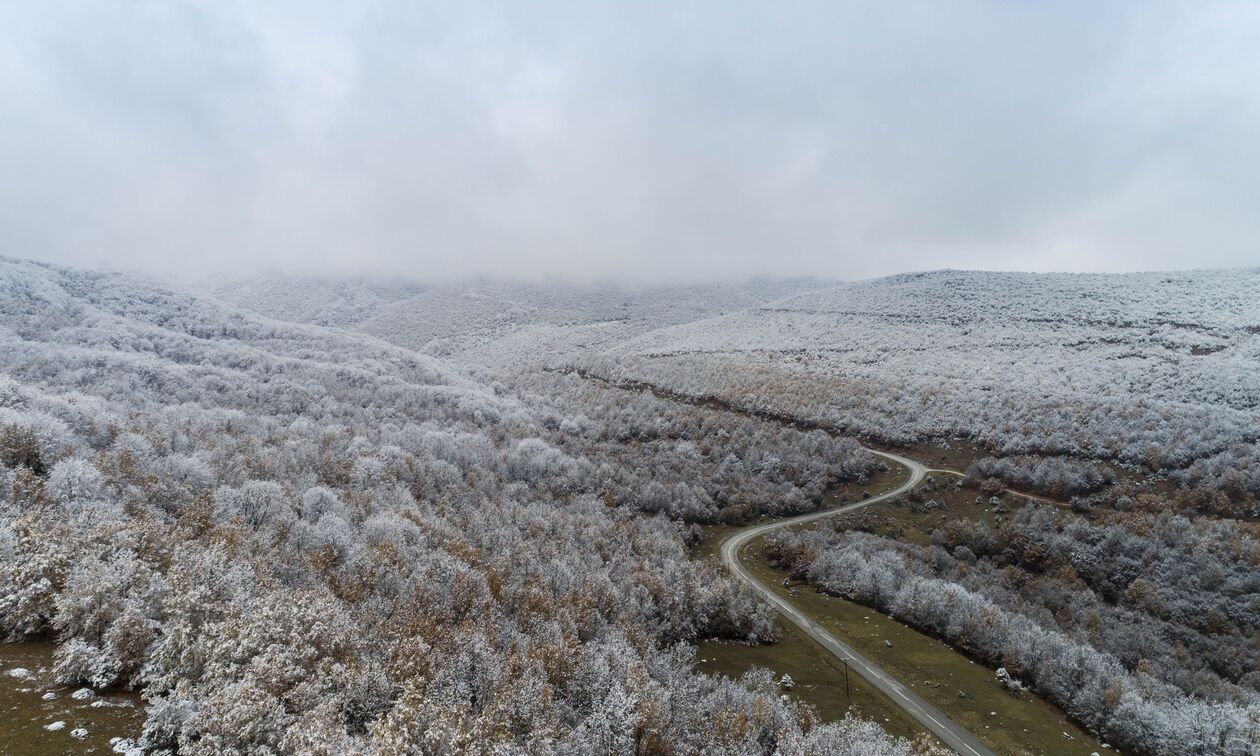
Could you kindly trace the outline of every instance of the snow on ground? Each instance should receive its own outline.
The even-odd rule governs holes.
[[[677,389],[719,393],[738,400],[785,379],[796,385],[795,410],[855,429],[902,439],[928,435],[979,434],[1002,440],[1031,435],[1043,438],[1011,448],[1105,455],[1122,447],[1121,457],[1140,460],[1148,443],[1158,441],[1187,448],[1177,462],[1254,438],[1260,390],[1260,270],[1247,270],[1113,275],[1035,274],[941,271],[851,283],[794,296],[737,313],[651,331],[606,350],[623,378],[645,378]],[[1088,415],[1128,415],[1121,425]],[[785,390],[775,384],[773,399],[782,410]]]
[[[923,378],[997,389],[1017,383],[1020,390],[1147,397],[1176,402],[1217,404],[1239,409],[1260,407],[1260,374],[1254,369],[1260,356],[1260,270],[1114,276],[943,272],[892,277],[807,293],[739,313],[647,333],[614,348],[611,353],[656,356],[695,353],[740,353],[763,362],[789,355],[807,372],[887,380]]]

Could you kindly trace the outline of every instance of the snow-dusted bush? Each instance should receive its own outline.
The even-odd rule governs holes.
[[[49,474],[46,486],[50,493],[65,504],[83,501],[93,501],[98,499],[104,494],[104,483],[103,478],[93,463],[81,458],[69,458],[55,464]]]
[[[224,518],[240,518],[248,526],[254,529],[277,523],[287,523],[296,517],[293,504],[282,486],[272,481],[252,480],[237,488],[223,487],[216,491],[215,496],[219,515]]]
[[[1115,482],[1116,476],[1110,469],[1094,464],[1056,457],[1047,458],[1021,456],[1001,459],[989,457],[976,460],[967,469],[966,478],[970,483],[989,478],[995,478],[1019,489],[1043,493],[1062,499],[1073,495],[1089,493]]]

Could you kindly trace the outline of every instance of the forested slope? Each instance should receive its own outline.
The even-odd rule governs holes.
[[[1255,460],[1260,415],[1260,269],[1111,275],[990,273],[945,271],[858,282],[803,294],[739,313],[650,332],[578,364],[614,379],[640,379],[681,393],[723,397],[752,409],[770,410],[892,443],[965,437],[1000,455],[1035,454],[1107,459],[1164,472],[1178,471],[1179,480],[1224,492],[1230,500],[1215,502],[1224,512],[1256,514],[1254,472],[1228,472],[1232,462]]]
[[[142,745],[187,753],[530,752],[910,753],[910,747],[857,720],[821,726],[757,677],[752,688],[693,674],[687,640],[710,636],[758,640],[774,632],[769,611],[713,567],[687,558],[684,526],[643,510],[712,517],[730,502],[684,496],[622,501],[628,481],[606,486],[600,472],[613,458],[606,441],[631,419],[567,417],[568,408],[477,382],[448,364],[362,335],[271,320],[123,276],[0,259],[0,512],[0,631],[10,640],[53,636],[58,642],[56,674],[67,682],[141,687],[150,706]],[[854,448],[838,447],[834,468],[801,460],[759,470],[767,486],[802,490],[799,506],[811,506],[814,474],[861,476],[870,464]],[[734,465],[756,439],[746,431],[729,445],[700,455]],[[827,449],[827,442],[801,434],[777,441],[786,448]],[[698,491],[704,462],[677,473]],[[690,421],[679,421],[668,443],[685,443]]]

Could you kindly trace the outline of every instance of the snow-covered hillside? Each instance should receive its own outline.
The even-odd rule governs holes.
[[[918,377],[997,388],[1018,383],[1021,390],[1139,396],[1171,401],[1217,404],[1240,409],[1260,407],[1260,375],[1253,369],[1260,356],[1260,270],[1128,275],[1053,275],[946,272],[898,276],[807,293],[732,315],[652,332],[617,347],[612,352],[650,356],[713,352],[789,355],[809,371],[892,380]]]
[[[538,367],[563,358],[591,371],[900,442],[967,435],[998,454],[1038,454],[977,462],[972,474],[1084,494],[1112,519],[1097,531],[1136,554],[1147,548],[1132,533],[1186,531],[1169,508],[1253,515],[1260,482],[1256,400],[1258,271],[1082,277],[937,272],[800,292],[800,284],[635,291],[492,285],[467,288],[264,281],[231,289],[244,308],[129,277],[0,258],[0,634],[11,639],[56,636],[55,677],[70,684],[138,686],[150,705],[143,743],[184,753],[483,751],[559,753],[630,750],[644,727],[677,752],[700,752],[717,741],[737,752],[909,752],[909,746],[853,719],[818,727],[762,675],[741,683],[694,674],[687,643],[710,637],[762,642],[776,632],[768,608],[709,562],[690,558],[691,523],[737,523],[817,509],[837,482],[866,480],[877,462],[853,440],[759,419],[705,402],[686,403]],[[997,549],[1013,530],[963,523],[951,530],[976,558],[999,554],[1037,575],[1043,598],[1075,593],[1095,604],[1073,574],[1095,580],[1126,624],[1085,645],[1091,679],[1123,678],[1120,710],[1099,695],[1077,708],[1085,724],[1162,721],[1166,712],[1224,696],[1217,709],[1253,703],[1249,638],[1257,623],[1251,584],[1249,526],[1202,519],[1192,526],[1241,568],[1192,590],[1169,568],[1134,593],[1121,567],[1042,574],[1035,555]],[[1112,474],[1068,456],[1107,456],[1168,472],[1185,490],[1130,495]],[[1158,642],[1189,655],[1159,668],[1163,688],[1147,686],[1136,650],[1154,645],[1124,628],[1158,628]],[[1186,742],[1198,725],[1180,721],[1177,740],[1117,730],[1126,743]],[[1084,524],[1064,519],[1061,527],[1085,539]],[[1058,611],[1055,623],[1074,634],[1072,617]]]
[[[528,284],[486,281],[455,285],[383,284],[365,280],[344,282],[279,277],[248,281],[217,279],[207,285],[214,297],[269,316],[299,322],[337,325],[379,337],[394,344],[469,364],[512,370],[554,362],[557,358],[602,349],[654,329],[760,306],[785,296],[828,285],[820,281],[767,281],[736,285],[706,285],[671,287],[624,287],[608,285]]]
[[[6,338],[0,343],[5,371],[12,377],[52,389],[84,392],[131,406],[189,404],[210,407],[250,408],[266,414],[337,414],[345,410],[340,398],[369,384],[378,394],[370,402],[385,409],[395,397],[437,393],[475,396],[477,401],[495,403],[496,399],[464,375],[463,371],[442,361],[359,334],[273,320],[124,275],[72,270],[0,257],[0,325]]]
[[[738,313],[653,331],[609,349],[622,376],[647,378],[680,389],[764,402],[889,440],[966,435],[997,444],[1002,450],[1084,454],[1179,465],[1256,437],[1260,402],[1260,270],[1097,275],[942,272],[896,276],[805,293]]]
[[[369,319],[393,303],[415,296],[429,288],[421,284],[357,279],[350,280],[271,276],[252,279],[243,279],[219,275],[199,282],[190,289],[274,319],[329,326],[350,327]]]
[[[1236,460],[1256,457],[1260,390],[1260,270],[1124,274],[1032,274],[943,271],[826,286],[811,282],[626,290],[609,287],[488,283],[429,287],[273,279],[215,287],[217,295],[280,317],[317,322],[334,321],[399,345],[507,374],[570,361],[611,377],[641,379],[688,393],[720,396],[750,407],[769,408],[890,442],[969,436],[1000,454],[1063,454],[1117,459],[1161,469],[1186,468],[1182,479],[1260,495],[1260,477],[1237,472]]]

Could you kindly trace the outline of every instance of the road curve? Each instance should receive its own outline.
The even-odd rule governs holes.
[[[910,476],[906,482],[892,491],[851,504],[746,528],[731,535],[721,543],[721,558],[734,575],[754,588],[786,618],[888,697],[891,701],[956,751],[967,756],[990,756],[994,753],[987,748],[968,731],[951,720],[935,707],[804,614],[755,578],[741,562],[739,555],[743,547],[753,540],[778,529],[830,517],[897,496],[912,489],[930,472],[936,472],[912,460],[893,454],[871,450],[871,454],[909,468]]]

